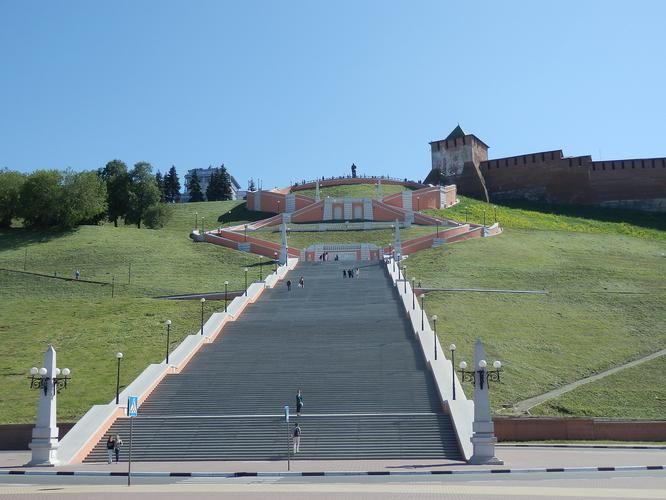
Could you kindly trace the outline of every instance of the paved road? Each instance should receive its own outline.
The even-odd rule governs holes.
[[[0,484],[0,496],[25,499],[117,499],[124,498],[163,499],[192,498],[201,499],[218,498],[222,495],[243,499],[309,499],[322,500],[335,499],[432,499],[436,498],[493,499],[537,498],[541,500],[569,498],[584,499],[666,499],[666,474],[662,471],[616,473],[610,472],[557,474],[556,476],[543,474],[513,474],[509,477],[493,474],[435,477],[429,476],[329,478],[242,478],[234,479],[212,478],[167,478],[137,481],[129,489],[121,478],[82,478],[57,476],[22,478],[13,478],[13,484]]]

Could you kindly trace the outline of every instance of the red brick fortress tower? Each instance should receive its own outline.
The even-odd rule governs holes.
[[[473,134],[465,134],[459,124],[445,139],[431,142],[431,148],[432,168],[430,173],[426,178],[425,183],[445,185],[456,184],[460,194],[488,201],[488,194],[480,168],[481,163],[488,160],[488,146]]]

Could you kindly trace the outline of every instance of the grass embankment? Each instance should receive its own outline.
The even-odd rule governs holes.
[[[249,282],[259,280],[258,257],[212,245],[193,243],[188,237],[198,211],[198,225],[203,217],[212,222],[225,213],[236,224],[258,217],[235,201],[176,205],[173,219],[165,229],[156,231],[128,226],[83,226],[72,232],[42,232],[20,229],[0,231],[0,267],[46,274],[71,278],[76,269],[80,270],[82,280],[91,279],[110,283],[115,276],[114,299],[111,298],[111,286],[0,271],[0,331],[2,346],[0,355],[3,383],[0,387],[0,423],[31,422],[36,411],[34,398],[28,389],[26,376],[30,366],[41,365],[46,344],[52,343],[58,351],[58,366],[73,369],[72,385],[60,395],[59,418],[64,421],[80,417],[92,404],[109,401],[115,393],[115,351],[123,351],[122,380],[131,382],[149,363],[162,361],[166,347],[164,320],[172,319],[171,338],[174,347],[185,334],[199,331],[201,310],[199,302],[155,300],[150,297],[166,294],[205,292],[224,290],[223,280],[230,281],[229,290],[241,290],[244,286],[244,267],[249,266]],[[205,307],[205,316],[224,307],[219,301],[209,301]]]
[[[502,384],[491,391],[495,410],[659,350],[666,345],[666,250],[663,233],[657,229],[611,222],[592,221],[576,217],[561,217],[520,209],[498,208],[498,218],[505,221],[503,235],[420,252],[407,259],[408,276],[416,276],[428,287],[528,289],[547,290],[548,295],[500,295],[496,294],[433,292],[426,297],[426,313],[439,315],[438,332],[443,345],[457,344],[456,360],[472,358],[474,340],[481,338],[486,344],[488,359],[502,359],[506,368]],[[629,402],[634,399],[633,387],[620,380],[618,373],[603,380]],[[650,416],[663,409],[663,401],[647,398],[632,415]],[[457,214],[481,214],[485,204],[465,199]],[[590,408],[600,416],[611,416],[607,409],[616,403],[614,399],[602,405],[590,399]],[[587,404],[584,396],[577,399],[579,406],[571,405],[572,414],[591,414],[581,409]],[[544,407],[543,414],[561,414],[562,410]],[[439,215],[452,217],[456,213],[447,211]]]
[[[327,197],[336,198],[344,197],[363,198],[376,198],[376,184],[351,184],[349,185],[329,186],[320,188],[320,196],[322,199]],[[388,196],[392,194],[412,189],[404,186],[391,184],[381,184],[382,196]],[[295,194],[300,194],[314,198],[317,190],[313,188],[304,190],[294,191]]]
[[[534,415],[587,416],[598,416],[664,420],[666,413],[666,386],[657,379],[666,371],[666,356],[665,356],[625,370],[619,373],[585,385],[578,388],[557,398],[550,400],[533,408],[530,413]]]

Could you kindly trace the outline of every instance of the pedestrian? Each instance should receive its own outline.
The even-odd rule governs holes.
[[[75,278],[76,280],[80,280],[80,271],[77,269],[75,272]]]
[[[287,287],[287,290],[290,291],[291,289],[291,281],[289,280],[288,279],[286,283]]]
[[[123,444],[123,442],[120,437],[117,433],[114,440],[114,444],[115,460],[118,464],[119,460],[120,449]]]
[[[294,427],[292,435],[293,437],[293,446],[294,454],[300,452],[301,429],[298,423],[295,423],[295,427]]]
[[[359,276],[360,271],[359,267],[357,267],[355,272],[356,274],[356,278],[360,277]]]
[[[337,253],[335,256],[335,260],[334,258],[335,261],[339,261],[339,256]]]
[[[303,397],[300,389],[298,389],[296,397],[296,406],[297,416],[300,416],[303,406],[304,406]]]
[[[343,270],[343,278],[346,278],[347,276],[347,272],[344,268]]]
[[[113,436],[109,434],[106,445],[107,451],[108,463],[111,464],[113,460],[113,454],[115,446],[115,440]]]
[[[299,279],[299,286],[300,288],[304,288],[304,278],[302,275]]]
[[[348,273],[348,277],[353,278],[354,278],[354,276],[353,269],[350,269],[346,272]]]

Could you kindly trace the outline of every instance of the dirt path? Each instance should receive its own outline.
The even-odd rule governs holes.
[[[528,413],[531,408],[546,401],[557,397],[563,394],[573,390],[580,386],[600,379],[613,374],[622,370],[636,366],[640,364],[657,358],[666,355],[666,348],[644,357],[616,367],[600,373],[577,381],[566,385],[554,390],[517,403],[511,408],[516,415]]]

